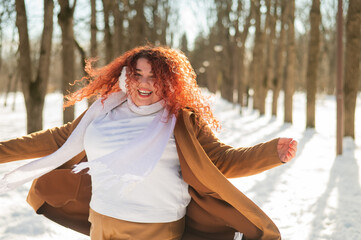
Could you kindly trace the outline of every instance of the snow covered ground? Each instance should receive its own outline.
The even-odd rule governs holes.
[[[245,178],[229,180],[261,207],[275,222],[280,229],[284,240],[337,240],[341,239],[354,240],[361,240],[361,180],[360,176],[361,164],[361,94],[358,98],[356,116],[356,143],[349,139],[344,139],[344,152],[342,156],[336,157],[336,105],[334,96],[318,96],[316,111],[316,129],[305,129],[305,94],[297,93],[294,97],[294,125],[283,124],[282,105],[284,99],[280,98],[280,115],[276,118],[270,116],[270,97],[268,97],[267,111],[265,116],[260,117],[258,113],[247,108],[240,114],[240,107],[232,105],[216,96],[215,107],[216,114],[222,122],[223,131],[217,135],[223,141],[236,147],[241,146],[249,146],[278,137],[293,137],[299,141],[297,156],[292,162],[258,175]],[[0,196],[0,240],[49,240],[72,239],[83,240],[89,238],[62,227],[45,219],[44,217],[36,215],[25,201],[29,184],[13,191]],[[10,139],[25,134],[26,119],[22,96],[18,95],[16,99],[16,112],[11,111],[11,106],[6,107],[0,106],[0,140]],[[47,128],[61,124],[61,96],[57,94],[47,95],[43,127]],[[18,163],[1,164],[0,174],[14,168]],[[77,110],[78,115],[84,108],[84,104],[80,104]],[[4,96],[0,96],[0,104],[2,105]]]

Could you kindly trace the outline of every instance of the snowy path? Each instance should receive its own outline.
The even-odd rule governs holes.
[[[296,94],[294,98],[294,125],[282,124],[282,114],[275,119],[270,116],[269,101],[266,116],[259,117],[257,113],[246,108],[240,116],[238,107],[234,107],[221,99],[217,98],[215,108],[217,115],[222,123],[223,131],[217,135],[223,141],[236,147],[241,146],[250,146],[260,142],[283,136],[296,138],[299,142],[299,148],[297,156],[292,162],[258,175],[245,178],[230,180],[235,185],[262,208],[277,224],[285,240],[331,240],[347,239],[356,240],[361,239],[361,181],[360,177],[361,163],[361,96],[359,96],[356,117],[356,144],[345,138],[344,145],[344,154],[339,157],[335,156],[335,131],[336,108],[334,96],[320,96],[317,104],[316,129],[305,129],[305,94]],[[14,191],[0,196],[0,240],[46,240],[74,239],[81,240],[89,238],[62,227],[35,214],[25,200],[29,184]],[[0,141],[25,134],[25,113],[21,95],[17,97],[16,111],[12,112],[10,107],[0,107]],[[61,125],[61,96],[53,94],[47,97],[45,124],[45,128]],[[19,163],[1,164],[0,174],[14,168]],[[77,110],[79,114],[85,107],[81,105]],[[4,97],[0,95],[0,105]],[[282,107],[282,98],[279,105]]]

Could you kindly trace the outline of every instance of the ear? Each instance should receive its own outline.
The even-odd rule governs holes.
[[[125,65],[122,69],[121,74],[119,77],[118,83],[121,90],[125,93],[127,92],[126,86],[126,82],[127,78],[126,80],[127,67]]]

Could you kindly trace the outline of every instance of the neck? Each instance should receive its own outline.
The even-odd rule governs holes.
[[[164,100],[161,100],[155,103],[149,105],[139,106],[138,106],[132,101],[130,96],[128,96],[127,101],[129,109],[135,113],[142,115],[147,115],[158,112],[159,111],[164,108]]]

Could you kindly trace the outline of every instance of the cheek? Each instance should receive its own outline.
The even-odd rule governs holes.
[[[154,100],[155,98],[157,102],[158,101],[162,99],[162,97],[158,95],[154,95]]]
[[[136,91],[138,87],[138,82],[133,80],[134,81],[130,81],[127,83],[129,92],[131,93]]]
[[[163,92],[162,88],[161,88],[154,86],[154,96],[160,99],[164,97],[162,97],[162,92]]]

